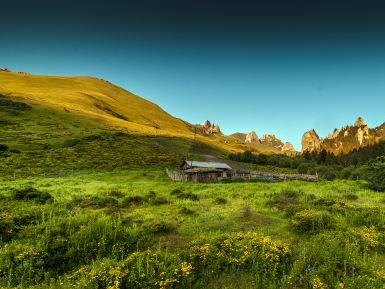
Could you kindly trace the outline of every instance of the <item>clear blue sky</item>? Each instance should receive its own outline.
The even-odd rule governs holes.
[[[154,1],[147,1],[143,4],[113,1],[107,6],[98,1],[75,4],[69,1],[59,6],[39,1],[34,5],[8,4],[6,15],[0,21],[0,67],[40,74],[75,75],[89,75],[103,78],[156,103],[173,115],[192,123],[201,123],[205,118],[219,124],[225,133],[256,131],[258,135],[265,133],[274,133],[284,141],[291,141],[299,150],[302,133],[313,128],[322,136],[343,125],[352,124],[361,115],[372,127],[385,122],[385,28],[380,2],[367,2],[366,6],[358,1],[345,2],[337,7],[331,3],[311,5],[304,1],[293,1],[291,7],[278,0],[273,6],[243,1],[237,7],[222,1],[209,5],[198,1],[181,4],[176,1],[166,1],[161,5]]]

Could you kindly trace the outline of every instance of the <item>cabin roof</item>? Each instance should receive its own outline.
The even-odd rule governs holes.
[[[197,161],[185,160],[186,163],[191,167],[207,168],[216,169],[231,169],[231,167],[225,163],[213,162],[201,162]]]
[[[211,168],[195,167],[196,168],[191,168],[184,170],[184,173],[188,174],[199,173],[205,173],[218,172],[222,172],[222,170],[221,169]]]

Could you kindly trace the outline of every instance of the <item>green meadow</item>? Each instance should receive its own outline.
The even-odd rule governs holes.
[[[341,181],[309,183],[295,181],[278,183],[250,182],[217,183],[207,184],[177,183],[169,180],[163,170],[147,168],[95,173],[77,173],[55,178],[34,177],[0,182],[0,288],[241,288],[382,288],[385,284],[385,199],[383,194],[368,190],[365,181]]]

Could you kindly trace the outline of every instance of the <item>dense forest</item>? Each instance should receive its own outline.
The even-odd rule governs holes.
[[[318,174],[321,178],[326,180],[341,179],[362,179],[370,181],[372,188],[379,190],[385,190],[385,141],[382,142],[358,149],[356,149],[346,154],[336,155],[325,150],[319,152],[305,153],[301,155],[290,157],[285,155],[277,154],[270,155],[264,154],[254,154],[250,151],[246,151],[242,153],[230,154],[229,159],[237,161],[261,165],[268,165],[286,168],[292,168],[303,174]]]

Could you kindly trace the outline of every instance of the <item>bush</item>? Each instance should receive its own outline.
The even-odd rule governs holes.
[[[192,246],[190,250],[190,256],[193,267],[197,270],[204,276],[217,273],[227,269],[236,269],[249,270],[254,273],[260,286],[256,286],[256,288],[279,288],[270,285],[280,283],[289,266],[291,253],[289,247],[273,241],[270,237],[264,236],[254,232],[239,232],[234,234],[224,235],[210,242]]]
[[[8,146],[4,144],[0,144],[0,152],[4,152],[8,150],[10,148]]]
[[[319,235],[313,236],[310,240],[298,247],[297,256],[289,281],[293,288],[350,288],[363,289],[382,288],[382,281],[370,268],[365,261],[365,257],[361,255],[359,246],[357,246],[353,238],[346,232],[334,232],[332,233],[323,233]],[[349,284],[358,283],[363,287],[356,286],[348,287]],[[376,281],[366,283],[362,280],[369,280]],[[374,283],[378,285],[372,287]],[[362,282],[358,282],[360,278]]]
[[[179,214],[188,215],[194,215],[195,213],[196,212],[188,208],[184,207],[182,207],[179,212],[181,213]]]
[[[175,189],[169,193],[173,196],[175,196],[179,199],[188,199],[194,201],[199,201],[199,199],[198,195],[195,194],[190,192],[188,193],[184,192],[179,189]]]
[[[110,191],[106,194],[111,197],[121,198],[125,196],[125,194],[120,191],[112,190],[114,191]]]
[[[68,274],[64,280],[65,284],[65,288],[81,288],[85,289],[102,288],[138,289],[143,288],[149,289],[170,288],[180,289],[187,288],[192,288],[192,282],[194,278],[194,269],[192,264],[183,260],[178,254],[172,254],[161,251],[146,250],[146,251],[133,253],[123,260],[119,261],[108,259],[102,260],[88,266],[84,266],[72,274]]]
[[[148,226],[148,230],[150,233],[157,234],[165,234],[173,232],[176,230],[176,226],[175,225],[171,223],[167,223],[163,221],[158,222],[154,223],[153,223]]]
[[[303,174],[311,174],[315,173],[315,165],[312,163],[302,163],[298,165],[297,169],[298,173]]]
[[[63,147],[66,148],[73,147],[77,145],[79,142],[80,144],[80,140],[78,139],[67,139],[69,140],[65,140],[63,144]]]
[[[226,198],[218,197],[216,199],[215,197],[214,203],[220,205],[227,204],[227,202],[228,202]]]
[[[16,200],[32,200],[38,203],[43,204],[50,201],[50,202],[53,201],[53,197],[49,194],[50,193],[38,191],[37,189],[30,187],[29,188],[19,189],[14,191],[13,194],[13,198]]]
[[[111,197],[107,197],[101,196],[102,197],[90,195],[85,195],[87,196],[78,197],[74,198],[72,202],[73,205],[83,208],[90,207],[96,209],[104,208],[106,207],[117,206],[119,202],[115,199]]]
[[[321,211],[307,210],[296,213],[291,221],[291,226],[293,230],[297,233],[304,234],[315,234],[327,229],[331,229],[335,228],[335,223],[336,221],[329,212]]]
[[[140,196],[127,196],[129,197],[125,197],[122,201],[122,206],[126,207],[129,206],[136,205],[140,205],[145,203],[145,200]]]
[[[368,164],[368,169],[369,177],[368,179],[370,188],[377,191],[385,191],[385,156],[376,159],[372,161]]]

